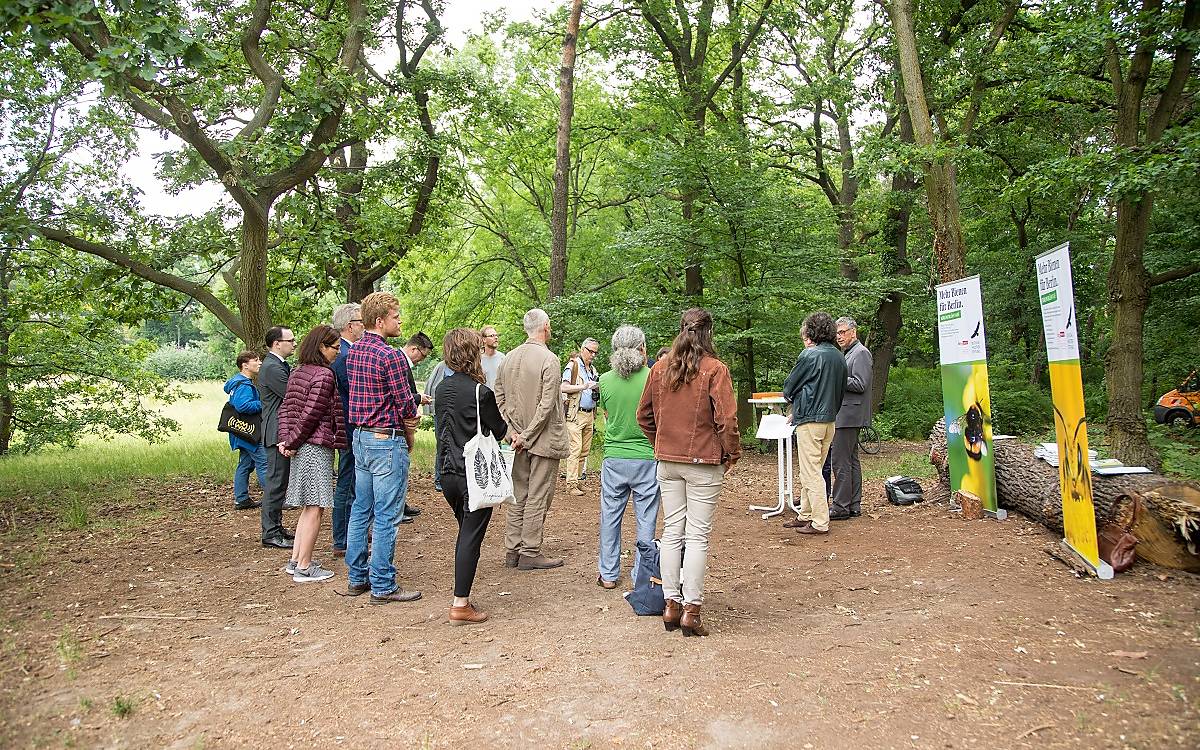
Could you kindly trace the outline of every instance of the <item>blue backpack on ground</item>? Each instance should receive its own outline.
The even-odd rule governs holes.
[[[663,615],[665,603],[660,570],[660,558],[658,540],[649,543],[638,541],[636,547],[638,558],[638,567],[634,582],[633,590],[625,597],[637,616]]]

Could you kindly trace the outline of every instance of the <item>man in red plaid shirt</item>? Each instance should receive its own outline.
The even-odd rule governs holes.
[[[418,398],[410,383],[408,363],[405,356],[387,344],[386,339],[400,335],[399,302],[393,294],[379,291],[367,296],[361,303],[361,314],[366,330],[361,339],[351,347],[346,362],[349,387],[349,412],[346,419],[354,428],[353,450],[355,459],[355,497],[350,515],[345,558],[348,569],[348,595],[356,596],[370,591],[372,604],[413,601],[422,597],[419,591],[405,591],[399,586],[393,564],[397,525],[403,514],[410,460],[408,440],[405,433],[405,420],[418,414]],[[368,567],[368,526],[371,530],[371,547]]]

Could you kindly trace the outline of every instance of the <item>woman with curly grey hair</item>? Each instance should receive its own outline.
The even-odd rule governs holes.
[[[637,424],[637,408],[650,370],[646,364],[645,336],[638,327],[623,324],[612,335],[611,370],[600,377],[600,407],[606,414],[606,422],[601,480],[598,576],[597,584],[605,589],[617,588],[620,575],[621,526],[628,500],[632,495],[636,520],[636,537],[639,542],[652,544],[659,507],[659,494],[653,448]],[[635,579],[639,556],[635,554],[631,580]]]

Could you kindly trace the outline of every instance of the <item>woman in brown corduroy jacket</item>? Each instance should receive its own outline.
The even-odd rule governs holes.
[[[700,619],[709,535],[724,475],[731,471],[742,453],[736,414],[736,404],[729,368],[717,358],[712,339],[712,317],[705,309],[695,307],[683,313],[680,329],[667,356],[657,361],[649,376],[638,409],[638,424],[654,448],[664,517],[660,565],[665,599],[664,624],[668,632],[682,627],[684,636],[709,634]]]

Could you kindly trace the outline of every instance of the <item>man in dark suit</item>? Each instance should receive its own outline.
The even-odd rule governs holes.
[[[295,336],[290,329],[276,325],[268,331],[265,338],[267,352],[258,375],[258,386],[263,404],[262,417],[264,447],[267,458],[267,471],[261,510],[262,542],[263,547],[292,548],[292,535],[283,527],[282,508],[288,483],[290,460],[277,450],[278,412],[286,393],[288,379],[291,369],[287,361],[296,348]]]
[[[353,449],[353,426],[346,423],[347,447],[339,450],[338,468],[332,515],[332,533],[334,554],[340,557],[345,553],[350,509],[353,503],[355,494],[355,470]],[[349,387],[346,360],[352,345],[361,338],[365,329],[361,315],[361,306],[356,303],[346,303],[335,308],[332,315],[332,326],[340,332],[340,347],[339,354],[331,366],[335,376],[344,416],[349,414]]]
[[[847,367],[846,389],[835,422],[835,435],[831,446],[830,461],[834,479],[830,520],[847,520],[861,515],[862,479],[858,445],[859,430],[872,422],[872,356],[869,350],[858,341],[857,324],[851,317],[841,317],[836,322],[837,343],[845,354]]]

